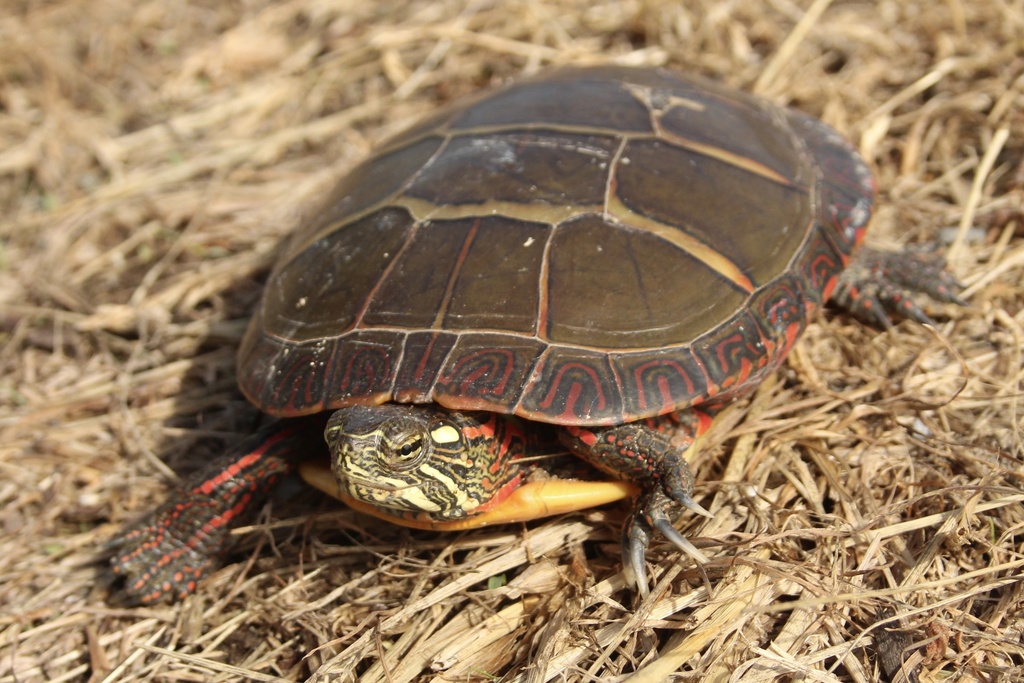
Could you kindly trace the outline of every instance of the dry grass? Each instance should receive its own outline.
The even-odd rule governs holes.
[[[0,503],[0,681],[143,680],[606,680],[641,669],[638,678],[875,680],[886,650],[908,648],[911,670],[923,680],[1024,680],[1024,483],[1021,394],[1024,350],[1024,41],[1022,0],[726,1],[717,0],[332,2],[325,0],[183,3],[125,0],[9,1],[0,20]],[[882,195],[873,233],[876,243],[934,243],[948,253],[973,305],[937,311],[944,321],[936,332],[908,324],[882,334],[831,314],[813,327],[778,377],[729,413],[694,459],[701,501],[716,518],[685,523],[713,559],[704,577],[660,543],[649,554],[660,586],[643,604],[623,588],[615,540],[621,511],[615,508],[519,528],[447,536],[401,530],[345,512],[311,494],[276,498],[258,524],[241,532],[230,561],[184,604],[139,610],[112,606],[102,547],[122,525],[161,501],[174,479],[256,425],[256,413],[234,390],[233,354],[276,245],[311,200],[376,142],[451,98],[550,64],[608,59],[692,70],[820,115],[856,141],[877,172]]]

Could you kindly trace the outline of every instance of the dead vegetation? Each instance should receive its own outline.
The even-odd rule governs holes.
[[[327,0],[174,3],[119,0],[11,1],[0,18],[0,496],[0,681],[237,680],[608,680],[640,670],[636,680],[847,680],[908,680],[880,672],[901,656],[920,680],[1024,680],[1024,483],[1021,394],[1024,345],[1024,4],[1018,0],[739,1],[725,0],[331,2]],[[103,546],[121,526],[161,501],[172,481],[257,424],[257,414],[234,389],[234,352],[276,244],[329,183],[383,138],[456,96],[554,64],[605,60],[670,66],[703,74],[820,116],[854,139],[877,173],[881,196],[872,234],[876,244],[936,244],[966,287],[970,308],[942,308],[937,331],[905,324],[883,334],[830,314],[814,325],[782,371],[750,399],[731,408],[694,460],[700,501],[716,518],[683,522],[712,558],[704,576],[662,543],[649,554],[659,587],[642,604],[623,587],[616,538],[622,511],[614,508],[522,527],[444,536],[403,530],[363,518],[307,493],[276,497],[257,524],[240,532],[235,552],[194,598],[175,606],[129,610],[111,602]]]

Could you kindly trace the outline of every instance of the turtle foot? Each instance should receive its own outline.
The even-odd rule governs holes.
[[[625,522],[622,541],[624,570],[628,580],[645,597],[649,592],[645,553],[654,532],[658,532],[683,552],[704,564],[708,559],[672,525],[673,517],[680,507],[708,517],[709,513],[692,499],[694,477],[682,453],[711,422],[711,413],[698,415],[695,408],[687,413],[609,427],[566,427],[562,433],[562,442],[579,456],[598,468],[636,486],[641,490],[631,515]],[[677,429],[676,439],[687,446],[673,446],[667,431]]]
[[[292,471],[303,454],[308,453],[311,443],[320,440],[319,432],[308,427],[305,420],[270,424],[197,472],[152,514],[130,527],[110,543],[112,572],[124,578],[123,591],[128,602],[135,604],[151,604],[166,600],[180,600],[194,592],[201,577],[218,562],[228,542],[230,529],[248,519],[261,505],[270,489],[285,475]]]
[[[111,560],[112,571],[125,579],[123,593],[129,603],[146,605],[168,600],[180,600],[194,592],[200,579],[213,567],[226,544],[229,527],[215,524],[218,513],[209,497],[200,497],[182,489],[153,513],[126,531],[108,546],[115,553]]]
[[[841,274],[832,299],[836,304],[848,310],[857,318],[869,324],[889,328],[893,327],[889,316],[899,319],[908,319],[927,324],[935,323],[912,298],[911,294],[917,292],[926,294],[937,301],[962,305],[968,305],[956,292],[962,287],[945,269],[945,261],[940,257],[915,251],[889,252],[862,248],[846,270]]]

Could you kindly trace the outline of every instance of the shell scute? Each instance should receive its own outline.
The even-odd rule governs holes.
[[[510,412],[509,407],[518,403],[532,371],[545,347],[544,343],[534,338],[503,334],[481,332],[461,335],[448,355],[433,391],[433,398],[439,403],[456,409]]]

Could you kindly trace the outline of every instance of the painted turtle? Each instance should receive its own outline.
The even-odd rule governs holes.
[[[624,526],[624,563],[642,592],[647,590],[644,551],[655,529],[699,561],[705,558],[669,523],[670,508],[678,504],[703,513],[690,497],[694,481],[682,454],[724,402],[750,390],[781,363],[811,316],[840,285],[836,298],[885,325],[888,313],[928,320],[904,292],[916,288],[944,301],[960,301],[940,265],[913,258],[894,270],[893,256],[862,250],[851,273],[870,276],[867,290],[841,273],[862,240],[875,190],[868,168],[832,129],[813,118],[711,83],[662,70],[607,67],[559,69],[455,104],[393,139],[342,180],[318,215],[299,229],[283,249],[238,354],[238,377],[244,395],[277,420],[199,473],[159,510],[120,537],[113,562],[131,599],[145,603],[189,593],[227,539],[227,531],[294,463],[329,444],[335,480],[325,488],[370,510],[405,523],[447,528],[494,519],[510,492],[526,490],[523,460],[552,434],[566,448],[614,479],[612,498],[637,491],[634,511]]]

